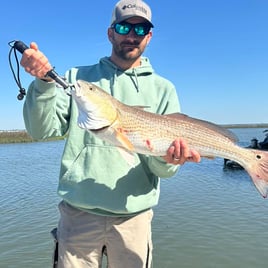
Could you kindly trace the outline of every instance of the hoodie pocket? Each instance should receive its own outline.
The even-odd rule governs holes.
[[[118,179],[125,176],[133,167],[124,158],[124,154],[120,153],[120,148],[114,146],[96,145],[89,144],[84,147],[77,156],[67,170],[61,179],[70,182],[78,182],[82,181],[86,179],[94,179],[95,182],[99,183],[103,183],[112,188],[115,187],[115,184]],[[140,161],[136,154],[132,155],[137,166]]]

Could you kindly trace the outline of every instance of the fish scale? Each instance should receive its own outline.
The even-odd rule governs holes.
[[[145,116],[148,113],[136,109],[135,113],[131,112],[133,108],[128,112],[128,107],[121,107],[119,117],[118,119],[123,127],[129,131],[126,134],[131,142],[136,145],[137,149],[138,145],[148,153],[160,156],[165,154],[167,149],[174,140],[179,137],[183,137],[191,148],[204,151],[203,156],[213,157],[216,156],[217,152],[223,154],[220,156],[225,157],[229,155],[230,151],[229,147],[234,145],[228,137],[222,136],[221,139],[216,135],[215,131],[201,128],[197,128],[194,124],[190,124],[179,122],[175,125],[173,120],[168,117],[163,117],[159,118],[159,116],[149,118]],[[154,146],[155,151],[147,151],[150,149],[143,148],[146,140],[149,140],[157,146]],[[157,128],[154,126],[162,126],[161,128]],[[241,150],[238,146],[237,150]],[[142,118],[142,121],[137,119]],[[138,125],[133,123],[138,122]],[[226,145],[223,148],[222,144]]]
[[[104,140],[130,153],[137,153],[155,156],[165,156],[168,149],[175,139],[180,138],[184,139],[188,145],[190,149],[195,149],[203,157],[207,157],[212,158],[216,157],[227,158],[240,164],[249,174],[254,184],[263,197],[267,197],[268,187],[268,152],[240,147],[236,143],[237,139],[231,131],[210,122],[190,117],[179,113],[167,115],[161,115],[148,112],[143,109],[126,105],[119,101],[103,90],[95,85],[85,81],[79,80],[72,91],[72,95],[75,100],[79,110],[78,125],[83,128]]]

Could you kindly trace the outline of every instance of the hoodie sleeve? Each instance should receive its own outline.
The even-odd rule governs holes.
[[[179,167],[180,166],[166,163],[162,157],[154,157],[150,156],[140,155],[140,159],[141,157],[147,164],[151,172],[158,177],[163,178],[169,178],[176,174],[177,170],[178,172]]]
[[[27,132],[35,139],[44,139],[50,137],[62,136],[65,135],[68,129],[70,102],[70,98],[64,92],[62,88],[56,88],[56,84],[54,82],[48,83],[38,79],[35,79],[29,87],[23,109],[23,113],[25,125]]]

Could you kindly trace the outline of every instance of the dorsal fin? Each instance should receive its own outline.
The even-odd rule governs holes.
[[[237,136],[232,132],[226,128],[220,126],[211,122],[199,119],[193,118],[185,114],[179,113],[174,113],[172,114],[165,115],[174,119],[180,120],[187,121],[191,123],[197,124],[203,127],[206,127],[217,132],[218,132],[229,139],[234,142],[237,142],[238,140]]]

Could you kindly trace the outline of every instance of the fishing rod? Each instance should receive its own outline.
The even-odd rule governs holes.
[[[29,48],[26,44],[21,41],[12,41],[8,43],[11,48],[9,54],[9,62],[12,73],[17,84],[19,88],[19,92],[18,97],[17,95],[18,100],[22,100],[26,94],[26,90],[22,87],[22,85],[20,81],[19,64],[18,59],[16,52],[17,51],[18,51],[22,54],[23,54],[25,50]],[[62,87],[66,89],[70,86],[68,82],[65,81],[63,77],[59,76],[53,67],[51,70],[47,72],[46,76],[51,78]],[[14,53],[14,54],[17,66],[17,75],[16,75],[11,62],[11,56],[13,51]]]

